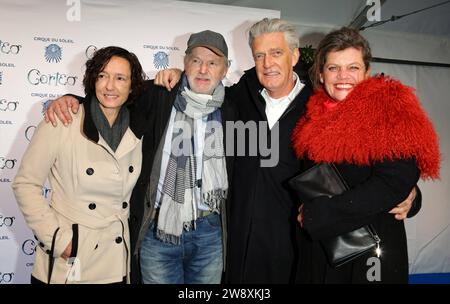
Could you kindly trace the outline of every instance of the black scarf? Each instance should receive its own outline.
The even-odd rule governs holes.
[[[120,143],[122,138],[126,131],[129,126],[130,121],[129,116],[129,112],[126,106],[122,106],[120,110],[116,119],[111,128],[108,121],[101,109],[99,102],[96,96],[94,95],[91,100],[90,110],[92,114],[92,118],[97,129],[100,134],[108,144],[113,151],[115,152]]]

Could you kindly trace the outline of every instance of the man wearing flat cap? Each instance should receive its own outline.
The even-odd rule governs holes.
[[[144,283],[194,284],[211,283],[220,283],[223,269],[226,219],[225,205],[231,176],[232,160],[225,157],[224,121],[234,119],[234,108],[230,102],[225,99],[225,92],[222,80],[228,71],[228,48],[224,38],[221,34],[209,30],[192,34],[188,40],[182,78],[178,86],[169,92],[150,81],[148,92],[144,93],[139,103],[145,104],[149,112],[150,121],[149,134],[144,135],[143,162],[140,179],[134,190],[131,205],[130,231],[132,235],[133,255],[140,258],[142,279]]]

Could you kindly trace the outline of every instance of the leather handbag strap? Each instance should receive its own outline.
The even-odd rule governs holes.
[[[60,227],[58,227],[55,231],[53,236],[51,248],[49,255],[49,264],[48,275],[48,279],[47,283],[50,284],[52,274],[53,270],[54,262],[55,258],[53,256],[55,245],[57,232],[59,231]]]
[[[335,165],[334,163],[328,163],[329,166],[333,169],[340,179],[341,181],[344,185],[347,191],[348,190],[350,189],[347,183],[336,166]]]

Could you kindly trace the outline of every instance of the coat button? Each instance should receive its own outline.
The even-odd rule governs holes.
[[[118,245],[119,244],[122,242],[122,236],[121,238],[120,236],[116,238],[115,241]]]
[[[125,209],[128,207],[128,203],[127,202],[123,202],[122,204],[122,208]]]
[[[94,174],[94,169],[93,168],[90,168],[86,169],[86,174],[89,175],[89,176]]]
[[[129,171],[131,174],[134,170],[133,166],[129,166]]]
[[[51,252],[48,248],[46,251],[47,254],[50,254]]]
[[[43,248],[45,245],[41,242],[39,242],[39,246]]]
[[[89,207],[90,210],[94,210],[96,208],[96,204],[94,203],[90,203],[88,207]]]
[[[147,202],[147,207],[150,207],[151,203],[149,202]]]
[[[38,241],[39,241],[36,235],[34,235],[35,240]]]

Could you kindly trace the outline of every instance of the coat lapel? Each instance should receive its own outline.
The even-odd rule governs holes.
[[[262,97],[260,93],[263,88],[259,81],[258,81],[255,68],[252,69],[247,71],[246,71],[244,76],[246,80],[247,89],[251,96],[251,99],[261,116],[263,120],[267,121],[267,117],[265,112],[265,108],[266,106],[264,98]]]
[[[138,145],[140,141],[140,139],[136,137],[134,133],[132,132],[130,128],[128,128],[123,136],[121,141],[114,154],[117,159],[119,159],[126,155],[135,149],[136,145]]]

